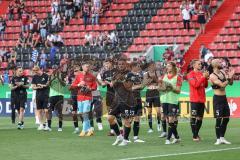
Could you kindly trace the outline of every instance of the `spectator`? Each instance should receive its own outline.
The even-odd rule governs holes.
[[[85,30],[88,23],[88,20],[90,16],[90,13],[89,6],[87,2],[88,1],[84,1],[83,8],[83,19],[85,28]]]
[[[23,0],[21,0],[19,4],[18,5],[18,9],[17,10],[19,11],[17,11],[19,19],[21,18],[23,11],[25,8],[25,4]]]
[[[53,41],[54,45],[59,47],[64,45],[64,42],[61,36],[56,33],[54,35]]]
[[[73,4],[73,0],[65,0],[66,10],[65,11],[65,15],[67,18],[68,19],[72,19],[73,13],[73,6],[74,8]]]
[[[22,30],[23,31],[28,31],[29,29],[28,23],[29,19],[29,16],[25,10],[24,9],[22,15],[21,19],[22,27],[21,26]]]
[[[200,51],[199,49],[200,55],[200,59],[204,59],[205,55],[207,54],[207,50],[208,50],[203,43],[202,45],[201,43]]]
[[[14,6],[13,2],[10,2],[8,8],[8,20],[14,20]]]
[[[110,36],[108,32],[106,30],[103,35],[103,42],[102,43],[104,48],[108,43],[109,45],[110,39],[109,38]]]
[[[92,15],[92,24],[98,24],[99,22],[99,16],[101,8],[102,7],[101,0],[93,0]]]
[[[9,62],[11,57],[10,51],[11,52],[9,49],[7,50],[6,51],[3,55],[3,61],[5,62]]]
[[[38,46],[40,42],[40,35],[36,32],[34,32],[32,36],[32,40],[30,45],[32,46],[30,47],[34,47],[34,48]]]
[[[176,54],[174,58],[176,63],[179,69],[180,68],[184,65],[184,60],[183,56],[184,54],[180,52]]]
[[[37,49],[34,47],[32,52],[32,56],[31,59],[33,64],[30,66],[34,66],[37,65],[39,53]]]
[[[9,64],[10,63],[11,63],[15,66],[16,65],[17,53],[12,47],[10,54]]]
[[[36,15],[33,15],[31,20],[30,23],[29,27],[31,32],[31,33],[38,32],[38,20]]]
[[[209,19],[211,15],[210,7],[211,3],[212,0],[204,0],[202,1],[203,9],[206,13],[207,17],[207,19]]]
[[[191,0],[191,1],[189,5],[190,13],[191,18],[192,20],[192,16],[195,15],[196,11],[195,13],[195,0]]]
[[[117,46],[118,41],[116,35],[114,31],[112,31],[109,36],[110,43],[111,43],[113,47]]]
[[[43,18],[39,23],[38,29],[39,27],[40,34],[42,41],[45,41],[47,36],[47,24],[45,20]]]
[[[92,25],[96,24],[96,26],[99,22],[99,14],[100,8],[96,7],[93,6],[92,9]]]
[[[60,62],[60,67],[61,67],[63,72],[66,72],[67,71],[68,57],[68,53],[65,53],[62,58]]]
[[[187,7],[182,10],[182,15],[183,19],[184,29],[188,29],[189,32],[190,28],[190,11],[188,6],[185,6]]]
[[[54,47],[53,43],[50,50],[50,57],[51,67],[54,65],[56,65],[56,55],[57,49],[55,45]]]
[[[76,12],[81,11],[82,7],[82,1],[84,0],[74,0],[75,13]]]
[[[165,61],[166,62],[173,61],[174,57],[174,52],[170,49],[172,48],[167,47],[169,48],[166,48],[166,50],[164,54],[163,53],[163,57]]]
[[[52,29],[56,28],[56,27],[60,26],[60,22],[61,18],[59,13],[55,13],[52,18]]]
[[[6,28],[6,24],[5,20],[1,17],[0,18],[0,40],[4,40],[4,35]]]
[[[9,75],[8,70],[5,70],[3,76],[3,84],[9,84],[10,78],[9,80]]]
[[[4,56],[6,52],[5,48],[1,49],[0,50],[0,63],[4,62]]]
[[[181,11],[186,8],[186,1],[185,0],[183,1],[182,2],[180,6],[180,9]]]
[[[54,35],[53,34],[49,34],[47,37],[47,38],[45,42],[45,47],[48,48],[52,46],[54,39]]]
[[[93,38],[92,34],[88,32],[85,36],[85,45],[90,46],[88,45],[92,46],[93,44]]]
[[[200,25],[200,33],[204,34],[205,32],[205,27],[204,26],[206,22],[205,13],[201,5],[200,4],[199,9],[197,12],[198,18],[198,22]]]
[[[208,62],[209,58],[215,57],[214,56],[210,50],[208,49],[207,48],[207,52],[204,57],[204,61],[207,62]]]
[[[30,37],[29,32],[23,31],[25,32],[21,32],[17,43],[17,46],[20,47],[26,48],[29,42],[29,35]]]
[[[51,12],[53,16],[55,13],[58,13],[59,4],[57,0],[53,0],[51,6]]]
[[[61,15],[60,26],[64,26],[62,27],[67,26],[65,25],[69,22],[67,22],[67,18],[64,13],[61,13]]]
[[[45,70],[47,67],[47,56],[44,50],[41,51],[40,60],[40,68]]]
[[[237,46],[238,49],[240,49],[240,41],[239,39]]]

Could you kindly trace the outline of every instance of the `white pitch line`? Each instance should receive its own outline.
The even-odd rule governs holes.
[[[119,159],[120,160],[132,160],[147,159],[151,158],[166,157],[174,156],[187,155],[196,154],[203,153],[218,152],[232,150],[236,150],[240,149],[240,147],[236,147],[234,148],[230,148],[220,149],[210,150],[191,152],[186,152],[180,153],[170,154],[156,155],[152,156],[140,157],[127,158]]]

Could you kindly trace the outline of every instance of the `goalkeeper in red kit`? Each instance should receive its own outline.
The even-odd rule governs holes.
[[[191,119],[190,121],[193,137],[193,141],[200,141],[199,131],[202,125],[202,121],[204,114],[205,104],[206,100],[205,89],[208,85],[208,81],[209,73],[206,71],[203,72],[202,69],[202,65],[200,61],[198,60],[193,60],[192,62],[193,70],[187,75],[188,83],[189,81],[190,93],[191,115]]]

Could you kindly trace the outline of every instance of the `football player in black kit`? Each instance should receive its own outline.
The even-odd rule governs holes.
[[[108,120],[111,127],[114,131],[117,136],[116,140],[112,145],[126,146],[128,143],[128,137],[130,133],[131,129],[131,122],[134,115],[134,107],[136,103],[134,101],[134,96],[132,90],[133,83],[131,79],[131,75],[130,75],[128,70],[127,69],[127,64],[125,59],[119,59],[117,64],[118,70],[116,74],[114,75],[113,80],[113,86],[115,93],[115,94],[111,109],[108,116]],[[120,133],[120,131],[118,126],[115,120],[116,119],[116,115],[118,115],[120,114],[123,119],[124,125],[124,138]]]
[[[227,99],[226,94],[225,87],[226,89],[227,85],[232,85],[233,83],[233,77],[235,73],[234,69],[229,69],[227,74],[222,68],[222,63],[220,59],[213,59],[211,65],[213,69],[213,73],[210,76],[210,82],[212,83],[212,87],[214,91],[213,103],[214,115],[215,119],[216,117],[216,124],[215,129],[217,141],[216,140],[215,145],[226,144],[231,144],[230,142],[225,139],[225,134],[229,120],[230,114],[230,110]]]
[[[106,59],[104,63],[105,70],[102,74],[101,81],[101,85],[103,86],[107,86],[106,100],[106,104],[108,112],[110,112],[112,108],[112,103],[115,95],[112,80],[113,77],[116,73],[116,68],[113,68],[113,63],[111,59]],[[118,115],[116,115],[116,119],[118,124],[120,128],[120,132],[122,133],[122,121],[120,116]],[[115,132],[111,129],[109,133],[108,132],[108,136],[114,136]]]
[[[48,87],[49,80],[49,76],[41,70],[40,69],[38,66],[34,66],[33,71],[37,73],[33,76],[32,83],[32,87],[35,91],[36,89],[36,104],[37,110],[39,117],[40,124],[38,128],[38,130],[44,130],[44,126],[46,119],[46,117],[48,112],[48,108],[49,90],[49,85]]]
[[[29,82],[27,77],[23,75],[23,69],[20,67],[19,66],[16,70],[16,75],[12,78],[10,87],[12,91],[13,91],[15,96],[14,95],[13,99],[15,106],[15,108],[18,112],[19,121],[17,129],[23,129],[24,127],[24,117],[25,105],[27,101],[27,93],[26,89],[29,88]]]
[[[138,134],[139,136],[140,125],[140,121],[142,114],[142,107],[141,90],[143,89],[144,85],[142,84],[143,78],[143,73],[141,69],[141,67],[138,63],[134,62],[131,65],[131,73],[133,84],[132,88],[134,97],[135,99],[136,105],[134,107],[134,111],[135,115],[134,116],[133,129],[134,139],[133,137],[134,142],[136,142],[143,143],[144,141],[140,139],[139,140]]]
[[[157,72],[155,63],[154,62],[150,62],[148,66],[148,70],[144,75],[144,85],[145,83],[147,88],[146,95],[146,99],[148,111],[148,115],[149,127],[148,133],[152,133],[153,132],[152,123],[152,109],[155,108],[156,108],[157,112],[157,130],[160,131],[161,129],[160,123],[161,117],[161,113],[160,109],[161,105],[160,100],[160,95],[158,89],[158,79],[160,76],[161,75]]]

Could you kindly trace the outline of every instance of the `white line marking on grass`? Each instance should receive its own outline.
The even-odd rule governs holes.
[[[207,150],[192,152],[185,152],[181,153],[169,154],[157,155],[142,157],[138,157],[128,158],[118,159],[121,160],[132,160],[147,159],[151,158],[166,157],[174,156],[187,155],[196,154],[203,153],[218,152],[232,150],[236,150],[240,149],[240,147],[234,147],[236,148],[231,148],[219,149],[211,150]]]

